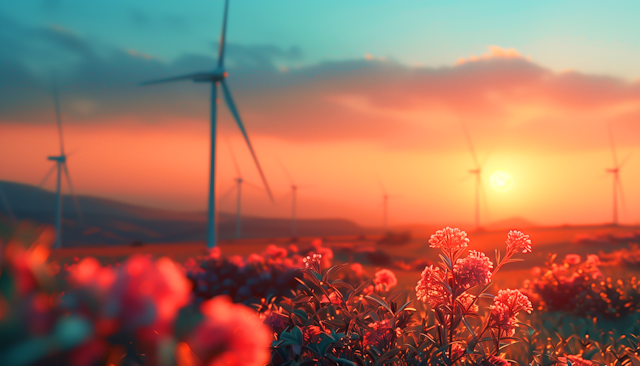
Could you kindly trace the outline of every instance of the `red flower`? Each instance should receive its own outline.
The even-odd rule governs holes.
[[[269,347],[271,340],[271,333],[267,326],[261,322],[256,312],[241,304],[234,304],[228,296],[218,296],[201,304],[201,312],[205,315],[205,319],[200,323],[193,333],[188,343],[192,351],[209,366],[225,365],[236,366],[245,365],[254,366],[263,365],[269,361]]]
[[[321,273],[321,265],[322,255],[318,254],[314,254],[304,258],[303,261],[305,268],[306,269],[310,269],[318,273]]]
[[[397,285],[398,282],[393,272],[387,269],[383,269],[375,273],[375,277],[373,281],[374,281],[376,290],[380,291],[384,289],[386,291],[393,287]]]
[[[528,235],[526,235],[519,231],[512,230],[508,234],[506,242],[507,246],[507,256],[514,254],[518,252],[527,253],[532,251],[531,242]]]
[[[457,228],[446,227],[446,228],[437,231],[435,234],[431,235],[429,242],[431,248],[452,249],[463,249],[467,247],[469,240],[466,233]]]
[[[576,254],[567,254],[565,257],[564,262],[570,265],[576,265],[580,263],[581,262],[581,258],[580,255]]]
[[[527,297],[518,290],[505,289],[507,290],[500,290],[498,294],[494,299],[494,304],[491,308],[491,325],[502,333],[507,336],[512,336],[515,332],[517,322],[516,318],[520,311],[524,311],[531,313],[533,309],[531,303]]]
[[[427,266],[422,273],[421,277],[416,287],[416,294],[418,299],[435,307],[440,305],[450,303],[451,295],[448,290],[444,287],[442,283],[445,279],[445,275],[439,267]]]
[[[493,264],[488,257],[486,257],[484,253],[471,250],[466,258],[458,259],[454,267],[454,271],[461,286],[466,289],[475,286],[483,286],[487,284],[491,281]]]

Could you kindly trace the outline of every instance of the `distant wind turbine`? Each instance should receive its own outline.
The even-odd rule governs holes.
[[[378,182],[380,187],[383,194],[383,198],[382,207],[383,211],[382,214],[383,224],[383,228],[385,232],[388,230],[388,202],[389,198],[398,198],[395,196],[390,196],[387,192],[381,180],[378,178]]]
[[[617,195],[619,189],[622,200],[622,203],[625,204],[624,193],[623,189],[622,184],[619,178],[619,174],[620,170],[628,160],[630,156],[627,156],[622,162],[618,163],[616,151],[611,124],[608,125],[609,136],[614,167],[612,168],[606,169],[606,172],[613,174],[613,225],[618,225],[618,199]]]
[[[41,184],[43,185],[56,167],[57,168],[56,189],[55,223],[56,233],[54,248],[61,248],[62,219],[62,206],[61,183],[63,171],[66,178],[67,183],[73,197],[77,212],[80,220],[83,221],[82,215],[77,197],[74,192],[67,165],[67,156],[64,150],[60,105],[57,90],[57,89],[54,85],[53,94],[58,131],[60,146],[60,155],[56,156],[49,156],[48,159],[56,162],[56,164],[46,175]]]
[[[464,131],[465,137],[473,159],[475,168],[467,170],[470,174],[475,175],[475,230],[481,230],[480,221],[480,194],[485,195],[484,188],[482,184],[482,168],[484,164],[479,162],[478,158],[471,139],[470,135],[466,126],[464,122],[462,122],[462,127]]]
[[[292,203],[291,210],[292,208],[291,215],[291,236],[294,237],[296,236],[297,224],[297,193],[298,189],[303,188],[309,188],[314,185],[308,186],[310,185],[301,186],[297,185],[294,180],[292,176],[286,168],[284,164],[280,163],[282,168],[284,171],[291,184],[290,188],[291,190],[283,199],[287,197],[290,193],[292,198],[291,205]]]
[[[210,176],[208,207],[207,242],[207,248],[215,247],[217,243],[217,218],[215,194],[215,162],[217,98],[218,84],[221,84],[224,97],[227,105],[243,135],[250,151],[271,201],[273,202],[273,197],[263,172],[234,102],[230,91],[225,80],[228,74],[224,69],[224,55],[226,39],[226,31],[228,8],[228,0],[225,3],[222,31],[218,51],[218,63],[216,68],[211,71],[206,71],[146,82],[140,85],[147,85],[177,81],[184,80],[190,80],[194,82],[202,82],[211,83],[211,117],[210,115],[211,125]]]

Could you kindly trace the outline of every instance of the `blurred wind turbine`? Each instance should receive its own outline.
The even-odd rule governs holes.
[[[623,204],[626,208],[626,204],[624,196],[624,192],[622,184],[619,178],[619,174],[620,170],[629,159],[630,155],[627,156],[622,162],[618,163],[616,151],[611,124],[609,122],[608,127],[609,136],[614,167],[612,168],[606,169],[606,172],[613,174],[613,225],[618,226],[618,206],[617,208],[618,199],[617,194],[619,189]]]
[[[77,197],[74,192],[67,165],[67,156],[64,151],[64,147],[62,129],[62,124],[60,112],[60,106],[57,89],[54,85],[53,94],[58,131],[60,146],[60,156],[49,156],[48,160],[56,161],[56,165],[47,173],[40,186],[44,184],[53,171],[53,170],[57,168],[56,188],[56,198],[55,219],[56,237],[54,245],[54,248],[61,248],[62,215],[62,206],[61,183],[63,171],[66,178],[69,189],[73,197],[76,208],[80,221],[84,221],[82,215]]]
[[[461,122],[462,126],[465,136],[467,142],[474,162],[475,168],[473,169],[469,169],[468,171],[471,175],[475,175],[475,231],[481,230],[480,223],[480,197],[481,193],[486,202],[486,198],[481,176],[482,174],[482,168],[485,162],[480,163],[478,159],[469,133],[465,123]]]
[[[382,204],[383,212],[383,228],[385,232],[388,230],[388,199],[391,198],[397,198],[397,196],[390,196],[387,192],[379,177],[377,177],[378,182],[380,186],[381,190],[383,194],[383,200]]]
[[[229,75],[224,69],[224,55],[226,39],[226,31],[228,8],[228,0],[225,3],[222,31],[218,51],[218,63],[216,68],[211,71],[207,71],[167,78],[142,83],[141,85],[147,85],[177,81],[186,80],[190,80],[194,82],[202,82],[211,83],[211,135],[210,168],[210,178],[208,208],[207,241],[207,248],[215,247],[217,243],[217,218],[215,194],[215,162],[217,98],[218,84],[221,84],[226,103],[243,135],[271,201],[273,202],[273,197],[270,189],[241,119],[225,79]]]

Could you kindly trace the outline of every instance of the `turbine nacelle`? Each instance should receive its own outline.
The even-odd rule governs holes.
[[[473,174],[479,174],[481,173],[481,169],[471,169],[467,171],[470,173]]]
[[[619,172],[619,168],[614,168],[610,169],[606,169],[606,172],[611,173],[613,173],[617,174]]]
[[[62,155],[60,156],[49,156],[48,159],[49,160],[55,161],[59,163],[65,163],[66,161],[66,155]]]
[[[228,76],[228,72],[221,68],[217,68],[211,72],[207,73],[206,72],[193,74],[191,78],[193,82],[220,82]]]

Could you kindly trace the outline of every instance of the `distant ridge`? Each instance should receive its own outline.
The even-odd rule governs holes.
[[[109,245],[139,242],[147,243],[181,241],[204,241],[206,234],[206,212],[181,212],[144,207],[91,196],[77,196],[84,219],[84,226],[80,222],[71,197],[64,195],[63,200],[63,246]],[[19,220],[28,220],[37,223],[53,223],[54,219],[55,193],[30,185],[0,180],[0,186],[4,191],[11,206],[15,217]],[[370,234],[373,230],[364,228],[346,219],[298,219],[296,230],[299,236],[330,236]],[[290,236],[291,224],[290,218],[243,217],[242,226],[242,238],[273,238]],[[235,238],[235,214],[219,213],[219,236],[222,240]],[[4,207],[0,205],[0,225],[9,221]]]
[[[521,217],[513,217],[494,222],[484,226],[484,229],[489,231],[506,230],[522,230],[531,228],[538,227],[538,225],[527,220]]]

